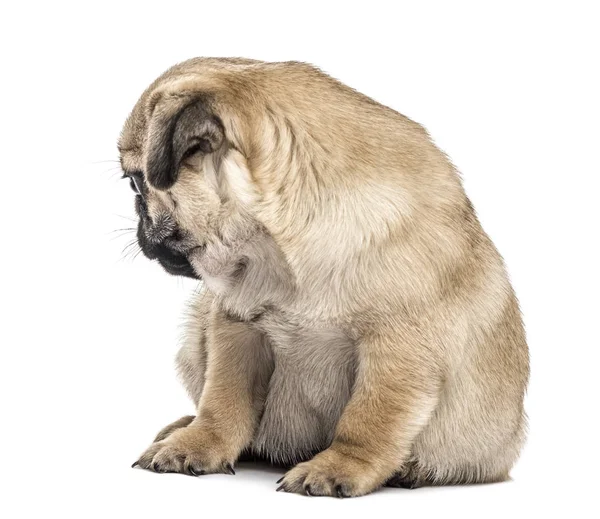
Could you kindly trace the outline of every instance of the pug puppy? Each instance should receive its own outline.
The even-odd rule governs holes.
[[[277,490],[320,496],[361,496],[385,484],[406,487],[504,481],[519,454],[527,427],[522,403],[528,379],[528,351],[518,305],[500,255],[481,227],[453,166],[418,124],[304,63],[198,58],[174,66],[148,87],[127,119],[119,143],[121,165],[135,192],[139,242],[146,257],[157,260],[169,273],[202,279],[204,290],[192,303],[186,342],[178,356],[178,367],[198,413],[167,426],[134,465],[154,471],[191,474],[230,473],[242,454],[251,454],[291,466]]]

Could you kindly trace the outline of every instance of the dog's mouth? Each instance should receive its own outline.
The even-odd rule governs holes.
[[[171,215],[165,213],[159,214],[153,222],[149,217],[145,200],[139,188],[135,201],[135,208],[139,218],[137,232],[138,242],[143,253],[148,259],[157,261],[167,273],[178,276],[189,277],[195,279],[201,279],[194,270],[188,258],[190,251],[197,248],[187,233],[179,228]]]
[[[188,259],[187,254],[180,250],[181,247],[177,247],[178,242],[172,239],[168,239],[161,243],[151,243],[145,238],[142,229],[138,233],[138,241],[143,253],[148,259],[158,261],[165,271],[172,275],[181,276],[197,279],[201,279],[196,273]]]
[[[158,245],[153,248],[152,253],[155,257],[150,259],[156,259],[160,264],[164,270],[173,275],[189,277],[195,279],[201,279],[195,272],[192,266],[185,255],[174,251],[163,245]]]

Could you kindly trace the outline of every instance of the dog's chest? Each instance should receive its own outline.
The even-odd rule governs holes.
[[[258,452],[268,452],[281,462],[295,462],[306,458],[327,446],[332,440],[336,424],[349,398],[354,379],[355,367],[355,351],[353,343],[340,329],[324,324],[314,323],[310,325],[303,324],[284,312],[269,308],[253,324],[268,337],[274,360],[274,370],[271,378],[263,415],[254,445]]]
[[[354,382],[356,361],[354,344],[341,327],[316,315],[314,305],[301,300],[289,281],[287,269],[276,270],[278,263],[271,261],[261,265],[256,261],[250,261],[242,276],[207,280],[207,283],[218,281],[218,300],[223,311],[232,319],[241,321],[265,335],[273,358],[273,370],[260,424],[252,447],[258,455],[268,453],[276,462],[295,463],[327,447],[332,440],[337,422],[350,397],[351,389]]]

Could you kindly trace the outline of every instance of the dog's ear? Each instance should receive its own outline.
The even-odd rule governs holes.
[[[225,137],[223,124],[216,114],[211,110],[209,100],[203,96],[170,96],[156,101],[151,108],[150,120],[148,129],[146,147],[146,178],[149,184],[158,189],[164,190],[170,188],[176,181],[183,160],[198,152],[206,154],[212,153],[219,149],[224,141]]]

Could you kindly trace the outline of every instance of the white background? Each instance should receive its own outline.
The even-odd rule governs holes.
[[[236,515],[352,517],[523,517],[565,512],[574,517],[597,517],[598,448],[599,280],[598,276],[600,107],[598,16],[592,2],[496,2],[364,2],[197,2],[96,2],[2,4],[0,15],[0,132],[1,285],[0,388],[1,401],[0,514],[4,517],[228,517]],[[198,55],[309,61],[354,87],[425,125],[463,174],[465,186],[485,227],[505,258],[525,316],[532,358],[532,374],[527,404],[530,421],[530,439],[510,482],[496,485],[414,490],[387,489],[359,499],[337,500],[275,493],[278,470],[248,465],[238,466],[236,476],[215,475],[198,478],[133,470],[129,467],[163,425],[193,410],[173,370],[182,311],[195,283],[170,277],[144,258],[121,260],[121,250],[131,237],[109,232],[132,225],[132,193],[118,171],[116,142],[122,123],[144,88],[170,64]]]

